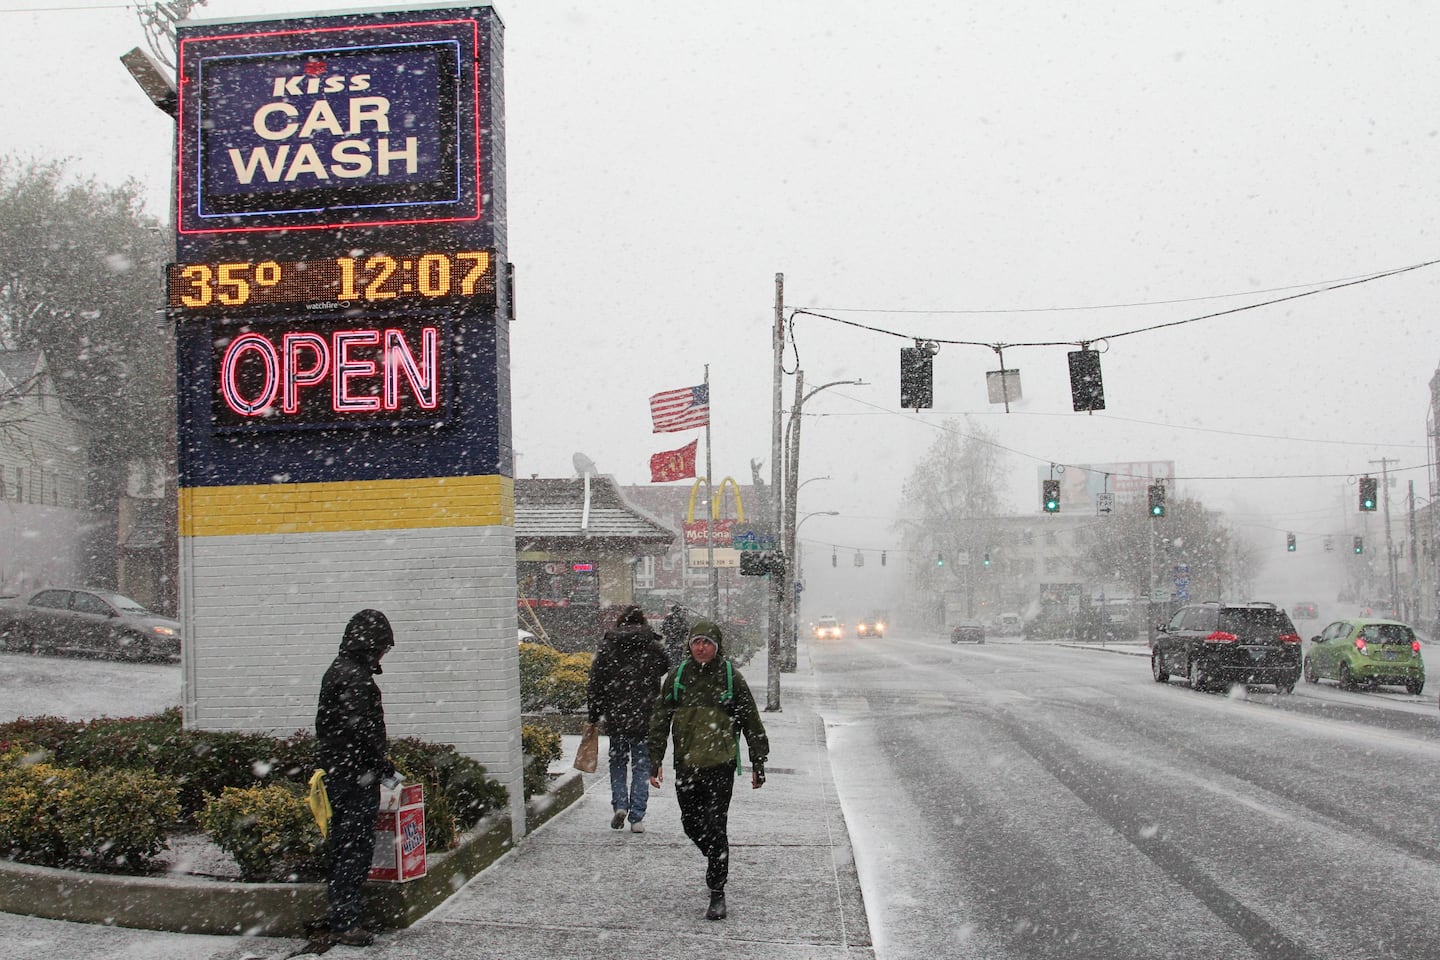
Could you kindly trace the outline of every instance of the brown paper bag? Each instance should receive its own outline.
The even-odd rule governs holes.
[[[574,768],[586,773],[593,773],[597,770],[598,760],[599,733],[597,725],[588,723],[584,727],[581,740],[573,764]]]

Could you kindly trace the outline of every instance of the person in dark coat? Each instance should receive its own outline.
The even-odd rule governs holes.
[[[678,665],[687,656],[688,636],[688,621],[682,606],[677,603],[672,605],[669,613],[663,618],[660,630],[670,667]]]
[[[595,725],[604,716],[609,740],[609,765],[612,794],[612,829],[621,829],[628,817],[632,833],[643,833],[648,800],[650,768],[646,741],[651,710],[670,663],[639,606],[630,605],[621,613],[614,630],[605,633],[601,648],[592,665],[587,685],[588,721]]]
[[[753,695],[741,674],[725,656],[722,633],[716,623],[699,619],[690,628],[689,656],[665,676],[660,697],[655,701],[648,737],[648,752],[653,761],[652,786],[661,786],[667,741],[673,733],[676,794],[685,833],[707,858],[706,882],[711,894],[706,919],[719,920],[727,916],[724,892],[728,877],[728,813],[740,759],[739,737],[743,733],[750,757],[752,789],[759,789],[764,783],[770,744]]]
[[[373,935],[361,926],[362,890],[371,862],[381,780],[394,775],[396,769],[386,757],[387,738],[381,692],[373,677],[382,672],[380,660],[394,645],[394,633],[386,616],[379,610],[364,609],[354,615],[345,628],[338,654],[322,678],[316,718],[318,761],[325,774],[326,791],[333,811],[328,839],[328,885],[330,942],[363,947],[373,942]]]

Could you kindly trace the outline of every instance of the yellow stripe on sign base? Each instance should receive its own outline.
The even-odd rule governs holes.
[[[179,492],[179,534],[185,537],[304,533],[514,525],[514,495],[512,478],[493,475],[409,479],[182,488]]]

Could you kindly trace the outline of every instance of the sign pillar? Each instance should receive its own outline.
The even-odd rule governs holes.
[[[506,256],[502,23],[486,5],[180,25],[175,207],[176,261],[168,270],[168,311],[176,325],[184,714],[191,728],[287,733],[312,726],[319,683],[351,614],[366,606],[385,611],[397,633],[383,681],[390,734],[453,744],[509,788],[513,833],[523,834],[509,370],[509,295]]]

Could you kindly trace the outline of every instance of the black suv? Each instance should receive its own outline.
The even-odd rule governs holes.
[[[1286,611],[1269,602],[1228,603],[1212,601],[1182,606],[1159,632],[1152,645],[1152,672],[1155,682],[1166,683],[1172,673],[1185,676],[1195,690],[1226,687],[1232,683],[1274,684],[1279,692],[1291,693],[1302,671],[1302,641]]]

